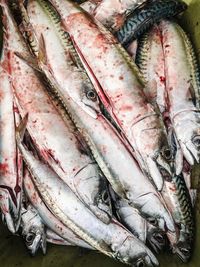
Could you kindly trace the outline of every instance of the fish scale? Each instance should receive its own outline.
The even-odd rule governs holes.
[[[137,38],[148,29],[156,22],[163,18],[166,18],[174,16],[183,11],[186,9],[186,3],[175,0],[158,1],[160,0],[151,2],[145,6],[141,9],[138,9],[128,16],[125,22],[121,28],[115,34],[117,38],[121,44],[126,45],[131,41]]]

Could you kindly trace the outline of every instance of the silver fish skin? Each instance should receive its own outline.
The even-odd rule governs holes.
[[[168,110],[167,103],[166,89],[165,72],[165,59],[163,51],[162,34],[160,31],[159,26],[155,26],[152,30],[142,38],[141,43],[139,46],[138,61],[141,70],[150,86],[148,88],[147,94],[151,100],[156,102],[161,110],[163,115],[163,119],[167,121],[166,125],[169,133],[173,130],[170,119],[166,114]],[[182,175],[174,175],[171,180],[165,180],[161,193],[169,210],[178,226],[177,230],[179,233],[176,241],[171,241],[174,252],[178,254],[182,259],[184,261],[188,261],[191,254],[194,232],[194,225],[192,213],[192,208],[190,199],[187,188]],[[177,159],[177,169],[181,170],[183,165],[183,158],[179,163]],[[176,147],[180,145],[175,141],[172,140],[172,146]]]
[[[67,91],[72,100],[78,104],[80,109],[82,109],[92,117],[97,118],[97,116],[100,111],[99,106],[99,101],[95,89],[94,89],[84,68],[80,68],[76,61],[76,58],[74,58],[74,53],[73,43],[69,36],[62,30],[61,25],[59,28],[59,17],[56,13],[57,16],[43,16],[45,10],[42,7],[42,3],[45,1],[29,1],[27,8],[28,13],[30,21],[26,27],[28,28],[32,23],[33,27],[38,24],[40,31],[35,30],[35,34],[37,39],[36,43],[30,43],[30,45],[34,46],[34,53],[40,57],[41,51],[42,48],[35,46],[41,44],[41,37],[43,40],[47,40],[44,45],[44,51],[46,58],[44,63],[38,57],[38,63],[41,68],[44,72],[50,72],[60,87],[63,91]],[[51,14],[51,8],[47,11]],[[48,24],[50,29],[44,26]],[[23,7],[20,8],[23,14]],[[27,22],[28,18],[23,18]],[[31,34],[29,38],[32,38]],[[52,23],[54,26],[53,28]]]
[[[134,149],[138,160],[143,170],[154,182],[158,190],[162,190],[163,181],[162,174],[164,169],[164,174],[172,175],[173,171],[172,165],[173,165],[172,155],[168,159],[169,153],[169,146],[165,130],[160,116],[155,109],[147,100],[143,92],[144,85],[139,71],[135,64],[131,61],[126,51],[117,43],[115,38],[101,25],[86,14],[79,8],[68,1],[61,1],[51,0],[51,2],[60,14],[64,27],[74,41],[75,47],[78,50],[81,57],[87,64],[87,71],[89,66],[93,76],[98,80],[102,88],[102,93],[98,93],[103,103],[108,109],[110,113]],[[107,101],[102,97],[103,93],[106,97]],[[149,139],[154,141],[149,145]]]
[[[56,233],[49,229],[47,229],[47,242],[52,244],[68,246],[75,246],[74,241],[73,243],[73,238],[71,241],[67,241],[61,237],[56,234]],[[81,244],[77,243],[77,246],[84,248],[93,250],[93,248],[87,245],[86,247],[82,246],[83,242],[80,238],[79,241],[80,239],[80,243]],[[77,239],[78,241],[78,238]]]
[[[30,57],[26,45],[17,29],[16,25],[12,18],[7,5],[3,5],[6,13],[7,23],[7,33],[9,37],[9,41],[10,63],[12,76],[12,83],[19,110],[22,117],[29,113],[29,121],[27,127],[30,134],[40,152],[45,160],[72,189],[81,200],[101,219],[108,224],[112,212],[108,196],[105,203],[103,196],[107,190],[107,184],[105,179],[95,161],[91,158],[83,145],[82,145],[76,130],[69,117],[65,116],[65,123],[62,119],[51,102],[45,90],[46,90],[35,71],[23,60],[16,55],[17,52]],[[29,90],[31,84],[32,90]]]
[[[97,7],[95,9],[92,5],[92,11],[90,8],[88,11],[88,5],[91,6],[91,4],[89,5],[90,1],[86,1],[85,3],[81,4],[81,7],[88,12],[104,25],[106,27],[110,29],[115,31],[119,29],[123,24],[127,15],[132,12],[138,7],[145,3],[148,0],[103,0],[95,6]]]
[[[55,95],[60,95],[64,104],[64,107],[71,116],[81,134],[89,145],[93,155],[108,180],[117,194],[123,198],[127,199],[130,204],[137,207],[140,213],[149,220],[156,220],[163,231],[164,224],[168,228],[173,231],[173,223],[169,215],[160,201],[155,189],[148,180],[144,177],[135,161],[127,150],[114,129],[103,115],[99,114],[96,120],[81,110],[74,101],[71,100],[66,90],[63,90],[59,87],[55,93]],[[44,24],[46,17],[49,9],[42,13],[43,19],[43,24],[38,22],[34,22],[35,33],[36,31],[39,37],[43,30],[48,27],[48,31],[52,31],[48,18]],[[34,2],[34,6],[31,1],[28,6],[29,14],[31,19],[32,14],[36,14],[42,12],[41,7]],[[145,204],[147,197],[149,206],[154,206],[153,213],[151,208],[148,209]],[[49,43],[52,41],[44,36],[45,43]],[[124,173],[128,173],[129,178],[125,177]],[[43,1],[38,1],[42,6],[44,5]],[[127,164],[123,164],[125,160]],[[52,9],[49,15],[53,12]],[[53,41],[56,37],[54,35]],[[141,184],[144,186],[139,186]]]
[[[32,255],[34,256],[39,249],[40,247],[42,250],[43,254],[46,254],[46,230],[41,218],[38,213],[36,209],[30,204],[29,203],[27,207],[22,207],[22,210],[21,221],[20,225],[22,229],[22,234],[21,232],[22,238],[23,238],[27,248],[31,254]]]
[[[34,207],[37,211],[46,227],[49,229],[66,242],[74,246],[78,246],[93,250],[93,248],[85,242],[79,238],[68,228],[58,219],[52,214],[45,204],[45,203],[41,198],[38,192],[40,191],[37,188],[34,184],[33,179],[29,171],[26,168],[26,172],[24,178],[24,190],[30,202]],[[48,234],[48,230],[47,232],[47,242],[49,237]]]
[[[18,130],[16,137],[18,145],[29,170],[33,176],[34,182],[47,206],[53,214],[75,233],[99,251],[124,263],[131,264],[142,262],[144,266],[157,266],[158,263],[155,257],[152,253],[142,242],[137,239],[122,226],[113,220],[108,224],[106,224],[101,221],[89,211],[85,205],[80,201],[70,189],[48,166],[34,158],[33,154],[28,151],[22,142],[23,134],[28,117],[26,116],[23,120]]]
[[[120,221],[121,222],[137,237],[143,242],[146,243],[148,239],[148,241],[151,245],[154,250],[158,253],[161,250],[166,246],[166,233],[158,228],[159,227],[152,224],[151,224],[144,218],[139,214],[138,210],[131,206],[129,204],[127,201],[116,196],[112,190],[111,191],[111,195],[114,202],[114,206],[116,210],[116,212]]]
[[[160,29],[163,37],[163,46],[165,59],[166,79],[166,88],[168,96],[169,115],[178,141],[179,142],[184,155],[184,156],[191,166],[196,162],[199,162],[199,133],[200,129],[199,125],[200,121],[199,91],[200,85],[200,75],[193,49],[191,44],[187,36],[179,25],[174,22],[162,21],[160,25]],[[184,127],[185,131],[182,130]]]
[[[18,229],[20,220],[21,196],[21,177],[20,173],[22,167],[20,154],[18,152],[16,147],[15,134],[15,116],[18,116],[15,113],[13,93],[9,75],[7,72],[5,64],[6,59],[6,55],[4,55],[1,61],[0,66],[0,208],[3,222],[7,225],[8,229],[14,234]]]

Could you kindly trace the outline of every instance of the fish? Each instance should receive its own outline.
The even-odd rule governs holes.
[[[108,31],[87,15],[79,8],[72,3],[67,1],[59,1],[51,0],[51,2],[60,14],[64,29],[69,33],[74,42],[75,47],[87,66],[87,70],[97,79],[100,84],[102,89],[102,93],[97,92],[100,98],[113,119],[117,123],[125,137],[133,148],[138,161],[143,171],[152,181],[157,189],[161,191],[163,184],[163,179],[162,174],[170,176],[173,171],[173,156],[170,150],[165,129],[161,118],[155,107],[150,104],[146,98],[143,92],[144,83],[141,75],[136,65],[131,60],[128,54]],[[103,93],[106,97],[102,97]],[[149,142],[151,139],[151,145]]]
[[[30,204],[28,204],[27,207],[22,207],[21,224],[20,222],[21,231],[21,235],[24,240],[25,243],[28,250],[33,257],[41,246],[43,254],[46,254],[46,232],[45,227],[40,216],[39,215],[36,209]]]
[[[173,231],[173,222],[159,198],[154,188],[148,180],[144,177],[137,164],[128,151],[112,126],[105,117],[101,114],[95,119],[82,111],[75,102],[71,100],[66,90],[63,90],[59,87],[55,85],[52,94],[57,96],[59,95],[61,99],[60,104],[63,111],[62,117],[64,118],[65,113],[70,114],[70,116],[76,125],[77,128],[88,144],[95,159],[99,165],[102,171],[110,183],[117,194],[126,199],[130,205],[136,206],[141,214],[149,220],[156,220],[160,228],[166,227]],[[48,19],[45,25],[45,16],[53,14],[53,10],[49,11],[45,9],[42,14],[43,20],[42,25],[37,22],[34,23],[33,27],[40,37],[40,29],[48,27],[50,32],[53,26]],[[36,0],[33,6],[31,1],[27,9],[32,10],[30,17],[32,12],[34,14],[40,13],[36,11],[38,10],[42,11],[40,6],[36,4]],[[152,214],[152,209],[147,209],[145,204],[148,197],[148,204],[154,206],[154,211]],[[44,7],[44,2],[39,0],[40,5]],[[47,44],[50,40],[44,37]],[[143,183],[143,187],[138,185]],[[127,179],[126,173],[129,174]],[[127,164],[123,164],[125,160]],[[54,35],[53,41],[56,37]]]
[[[45,164],[35,158],[33,154],[29,151],[23,143],[23,137],[28,119],[28,114],[23,119],[17,130],[16,138],[18,146],[22,154],[28,168],[32,175],[34,184],[36,185],[42,198],[47,206],[53,214],[75,233],[92,246],[106,255],[117,259],[123,263],[130,264],[135,264],[139,267],[142,261],[143,266],[157,266],[158,264],[157,260],[150,250],[140,241],[130,233],[121,225],[113,219],[109,224],[105,224],[95,216],[91,212],[75,195],[65,183]]]
[[[0,64],[0,208],[3,222],[7,225],[8,229],[13,233],[16,233],[18,229],[21,215],[21,187],[22,181],[21,172],[22,168],[21,157],[16,148],[15,131],[16,116],[18,115],[15,111],[14,100],[11,83],[10,82],[10,77],[6,69],[6,55],[3,54]]]
[[[173,135],[173,127],[168,114],[169,114],[167,99],[166,83],[165,79],[166,75],[165,70],[165,59],[163,51],[162,34],[159,29],[159,25],[155,25],[151,31],[143,36],[141,42],[139,42],[139,47],[137,57],[138,64],[144,76],[147,81],[149,90],[145,91],[148,97],[157,103],[163,115],[163,120],[166,121],[166,126],[168,130],[170,138],[172,139],[172,147],[180,146]],[[191,203],[189,193],[182,174],[180,173],[174,175],[171,180],[165,180],[161,194],[177,226],[180,232],[176,241],[171,244],[174,252],[185,262],[187,262],[191,256],[192,252],[194,233],[194,222]],[[177,158],[177,169],[183,169],[183,156],[180,163]]]
[[[129,205],[129,203],[125,200],[120,198],[110,189],[111,190],[111,194],[114,204],[114,206],[120,222],[125,226],[138,238],[143,242],[146,243],[148,242],[157,253],[162,250],[163,250],[166,245],[166,233],[158,228],[158,226],[151,224],[143,217],[140,215],[137,209]]]
[[[111,212],[112,214],[109,195],[105,200],[103,196],[107,191],[107,183],[99,168],[86,147],[82,138],[78,135],[75,127],[69,117],[65,116],[65,123],[57,112],[50,100],[47,94],[46,90],[39,77],[39,73],[16,55],[16,52],[24,54],[31,57],[27,47],[18,31],[10,13],[7,5],[4,5],[4,12],[7,12],[7,22],[9,26],[6,31],[9,36],[9,49],[11,56],[9,60],[11,67],[12,84],[14,93],[19,111],[22,117],[29,113],[29,122],[27,126],[33,140],[45,160],[72,189],[81,200],[100,218],[106,223],[110,222]],[[31,84],[32,90],[29,90]]]
[[[48,230],[54,232],[56,235],[65,240],[65,242],[69,243],[74,246],[78,246],[93,250],[93,247],[92,247],[82,240],[78,238],[76,234],[75,234],[53,215],[50,211],[46,206],[44,201],[40,198],[39,191],[35,185],[33,181],[33,179],[30,172],[29,172],[26,167],[25,171],[24,180],[24,190],[28,199],[39,215],[45,225],[47,229],[47,242],[48,240]]]
[[[122,26],[116,33],[115,35],[119,42],[124,46],[126,46],[132,41],[140,36],[146,31],[154,24],[164,18],[169,18],[173,17],[186,10],[187,9],[187,5],[186,3],[182,1],[173,0],[169,0],[161,1],[163,0],[158,0],[156,1],[150,1],[140,9],[140,8],[137,9],[126,18],[126,20]]]
[[[33,43],[33,32],[31,35],[31,26],[38,23],[46,25],[48,19],[48,23],[52,24],[52,23],[47,16],[42,16],[43,11],[36,7],[37,12],[35,13],[32,12],[31,6],[38,5],[38,3],[29,1],[27,8],[27,15],[22,2],[19,5],[23,19],[26,35],[29,36],[30,45],[35,55],[38,56],[38,64],[44,72],[49,71],[63,91],[67,91],[72,100],[78,104],[80,109],[82,109],[91,116],[95,118],[100,111],[98,97],[92,85],[84,68],[80,68],[81,61],[77,63],[76,56],[74,52],[73,45],[72,41],[63,30],[59,26],[59,17],[55,16],[52,16],[54,25],[54,30],[53,32],[46,27],[41,26],[39,34],[35,30],[36,39]],[[49,41],[45,43],[45,48],[42,48],[48,53],[45,53],[45,60],[41,60],[40,56],[41,54],[40,47],[41,39],[48,39]],[[43,33],[38,36],[41,31]],[[51,15],[51,10],[49,10],[49,11]],[[52,51],[52,47],[54,48]]]
[[[200,77],[197,61],[190,41],[180,26],[174,22],[162,21],[160,25],[160,29],[163,37],[163,46],[165,59],[166,79],[166,89],[168,97],[168,102],[169,116],[176,136],[184,156],[190,165],[192,165],[196,162],[199,163],[199,124],[200,120],[199,99]],[[180,79],[175,79],[178,75]],[[176,97],[180,92],[180,97]]]

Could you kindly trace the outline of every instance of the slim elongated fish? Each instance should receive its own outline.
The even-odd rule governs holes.
[[[39,190],[37,188],[34,184],[33,179],[31,175],[28,170],[26,170],[24,178],[24,189],[29,200],[34,207],[37,211],[42,220],[46,226],[47,227],[57,235],[64,240],[74,246],[78,246],[90,249],[94,249],[90,246],[85,242],[79,238],[57,218],[53,215],[47,207],[39,194]],[[47,240],[48,238],[48,232],[47,234]]]
[[[5,223],[10,231],[14,233],[18,230],[20,219],[21,197],[21,164],[20,155],[17,150],[16,146],[15,135],[15,116],[18,116],[15,113],[13,93],[9,75],[4,67],[6,67],[4,63],[5,58],[2,58],[0,66],[0,208],[2,215],[3,222]]]
[[[45,91],[44,87],[35,71],[26,63],[16,55],[16,51],[31,57],[22,38],[17,29],[6,4],[4,4],[3,9],[6,19],[7,26],[6,31],[8,38],[8,47],[10,54],[9,62],[11,67],[12,83],[20,114],[23,116],[29,112],[29,122],[27,126],[31,136],[46,162],[56,171],[64,182],[69,185],[79,198],[100,218],[105,222],[109,222],[111,211],[109,197],[104,201],[103,196],[107,190],[106,180],[100,171],[95,161],[89,155],[76,133],[76,130],[70,119],[66,117],[64,122],[57,112]]]
[[[165,69],[165,61],[163,49],[162,34],[160,31],[159,26],[155,26],[152,30],[142,38],[137,57],[137,60],[143,74],[149,85],[149,89],[146,93],[152,101],[156,101],[163,115],[163,119],[166,120],[166,124],[169,132],[172,127],[170,119],[167,115],[168,108],[167,103],[167,96],[165,76],[166,76]],[[194,232],[194,225],[192,213],[192,208],[190,199],[184,179],[182,175],[175,175],[170,182],[170,180],[164,181],[164,186],[161,193],[180,231],[177,241],[172,243],[173,249],[182,259],[184,261],[188,261],[191,255]],[[181,165],[183,164],[181,159]]]
[[[142,83],[140,74],[137,68],[131,61],[126,52],[106,30],[101,26],[96,24],[92,19],[79,8],[68,1],[52,1],[51,1],[60,13],[64,27],[74,41],[75,45],[79,52],[79,54],[90,69],[101,85],[104,95],[106,96],[107,102],[101,97],[115,120],[118,124],[134,149],[138,160],[144,171],[146,170],[147,175],[152,178],[159,191],[162,187],[163,183],[162,173],[170,176],[172,172],[172,156],[168,144],[166,134],[159,115],[145,97],[143,90],[144,84]],[[149,142],[151,139],[151,145]]]
[[[166,80],[166,88],[168,96],[169,116],[176,135],[179,142],[185,158],[192,166],[195,162],[199,162],[199,133],[200,111],[199,101],[200,75],[193,49],[189,40],[180,26],[175,23],[166,21],[161,21],[160,28],[163,38],[163,46],[165,58]],[[180,95],[178,99],[176,95]],[[186,131],[183,131],[183,126]],[[180,79],[177,79],[178,75]]]
[[[173,232],[173,223],[165,208],[159,199],[159,196],[154,188],[141,172],[135,161],[127,150],[123,143],[114,129],[101,113],[98,115],[97,120],[85,113],[78,107],[76,103],[71,100],[66,90],[59,87],[59,89],[54,89],[53,93],[61,97],[64,110],[70,114],[81,134],[89,145],[96,160],[117,194],[126,199],[132,205],[136,207],[143,216],[150,220],[156,220],[161,228],[162,230],[164,225]],[[49,44],[50,50],[46,52],[48,56],[53,48],[53,43],[50,42],[56,38],[55,34],[50,36],[55,38],[48,38],[45,33],[46,29],[53,33],[56,26],[59,31],[59,25],[57,21],[55,26],[50,18],[54,12],[51,8],[45,9],[44,1],[38,1],[40,5],[35,2],[30,2],[28,6],[29,16],[32,21],[32,25],[38,38],[43,33],[44,42]],[[147,209],[146,204],[146,199],[148,199],[148,206],[154,206],[153,213],[151,208]],[[38,15],[37,21],[33,19]],[[42,17],[42,22],[38,19]],[[140,186],[141,183],[144,186]]]
[[[22,142],[23,134],[28,117],[26,116],[23,120],[16,135],[18,146],[23,156],[28,168],[32,175],[34,183],[37,187],[41,196],[47,206],[53,214],[75,233],[96,249],[109,256],[115,258],[124,263],[131,264],[135,264],[140,267],[139,263],[141,263],[145,266],[159,265],[155,257],[145,245],[131,234],[121,225],[113,220],[108,224],[104,223],[91,213],[91,211],[81,202],[64,182],[45,164],[35,158],[33,154],[26,148]]]

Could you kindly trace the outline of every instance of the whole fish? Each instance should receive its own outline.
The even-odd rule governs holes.
[[[146,93],[152,101],[157,102],[165,120],[170,133],[171,122],[169,122],[167,105],[166,101],[167,97],[165,75],[165,60],[163,51],[162,36],[158,26],[154,26],[152,30],[142,38],[137,57],[139,65],[144,76],[147,81],[149,90]],[[171,180],[165,180],[161,194],[177,225],[180,232],[176,241],[172,243],[173,251],[181,257],[183,261],[188,261],[191,255],[194,232],[194,225],[192,213],[192,208],[189,195],[184,179],[182,175],[174,175]],[[182,168],[183,162],[181,165],[180,171]],[[175,145],[177,148],[177,141]]]
[[[86,147],[81,143],[83,139],[80,139],[74,126],[69,118],[65,117],[65,123],[61,118],[54,107],[45,91],[44,87],[35,71],[26,63],[16,55],[16,52],[24,54],[30,55],[22,38],[18,31],[6,4],[4,4],[3,9],[8,26],[5,32],[8,36],[10,56],[9,61],[11,69],[12,79],[12,83],[20,114],[23,116],[29,112],[29,122],[27,127],[34,142],[45,160],[58,174],[65,183],[69,185],[75,193],[99,218],[108,224],[111,214],[111,208],[108,194],[105,200],[104,195],[107,191],[107,186],[105,178],[100,171],[95,161],[89,155]]]
[[[164,225],[173,232],[173,222],[165,209],[159,199],[159,196],[154,188],[141,172],[137,164],[128,151],[114,129],[102,114],[98,114],[97,120],[93,118],[81,110],[74,101],[71,100],[66,90],[60,88],[53,92],[56,96],[60,95],[62,99],[63,108],[70,114],[81,134],[89,145],[93,155],[115,191],[119,195],[123,198],[127,199],[130,204],[136,207],[143,216],[150,220],[156,220],[159,226],[163,230],[163,225]],[[33,28],[35,29],[36,35],[40,36],[48,26],[48,31],[53,31],[52,27],[55,27],[50,18],[54,11],[49,8],[43,10],[45,2],[40,0],[40,1],[29,2],[28,8],[29,14],[33,24]],[[51,40],[55,40],[56,36],[51,35],[51,39],[46,38],[44,33],[44,41],[50,45]],[[42,22],[34,21],[35,14],[40,14],[43,19]],[[153,213],[151,208],[147,209],[146,204],[147,198],[149,207],[154,206]],[[52,49],[49,50],[48,56],[53,48],[53,43],[52,45]],[[63,111],[62,117],[66,116],[64,111]],[[46,14],[50,15],[45,20]],[[37,2],[41,3],[38,6]],[[141,188],[140,184],[144,185]],[[128,174],[128,180],[126,174]],[[57,24],[58,29],[59,25]]]
[[[147,247],[130,233],[121,225],[113,219],[108,225],[104,223],[91,213],[91,212],[75,195],[70,189],[47,165],[36,159],[32,153],[26,148],[22,141],[28,118],[28,116],[26,116],[18,128],[16,136],[18,146],[21,152],[29,170],[32,175],[34,183],[37,187],[41,196],[45,203],[52,213],[76,234],[96,249],[107,255],[127,264],[136,264],[136,266],[150,266],[159,265],[155,257]]]
[[[78,246],[90,249],[94,249],[85,242],[77,237],[77,235],[75,234],[53,215],[47,207],[41,198],[38,192],[39,191],[36,186],[35,186],[30,173],[29,173],[27,169],[24,178],[24,189],[27,196],[30,202],[34,207],[37,211],[43,222],[46,226],[58,236],[63,239],[67,242],[74,246]],[[48,230],[47,232],[47,240],[48,238]]]
[[[153,1],[147,2],[147,4],[137,9],[127,17],[125,22],[122,26],[116,33],[115,35],[121,44],[125,46],[129,44],[132,40],[137,39],[140,35],[146,31],[155,23],[159,21],[164,18],[170,18],[186,10],[187,6],[183,1],[177,0],[156,0],[158,1]]]
[[[172,174],[173,156],[170,151],[165,130],[161,118],[152,105],[147,100],[143,92],[144,85],[137,67],[132,61],[124,49],[120,46],[109,32],[102,26],[95,22],[79,8],[69,1],[61,1],[51,0],[61,16],[64,27],[74,41],[75,46],[81,57],[90,69],[90,73],[98,80],[102,88],[105,98],[101,97],[103,95],[98,92],[103,102],[108,109],[112,116],[118,124],[134,149],[138,160],[142,168],[147,175],[152,178],[158,190],[162,190],[163,180],[162,175],[170,176]]]
[[[39,248],[41,247],[43,254],[46,254],[46,232],[45,227],[40,216],[39,215],[36,209],[30,204],[29,203],[27,207],[22,207],[22,211],[20,227],[22,228],[22,230],[21,234],[28,249],[30,253],[34,256]]]
[[[15,116],[18,116],[15,112],[13,93],[9,75],[7,72],[5,64],[5,58],[2,58],[0,66],[0,208],[2,215],[3,220],[6,224],[9,230],[14,233],[18,230],[20,220],[21,198],[21,157],[17,150],[16,146],[15,135],[15,124],[16,120]]]
[[[193,49],[191,44],[187,36],[179,25],[173,22],[162,21],[160,25],[160,29],[162,33],[164,54],[165,58],[166,80],[166,87],[168,98],[168,102],[169,116],[177,138],[183,152],[184,156],[191,166],[195,161],[199,162],[199,155],[200,148],[199,143],[200,137],[199,133],[200,129],[199,125],[200,121],[199,91],[200,85],[200,75]]]

